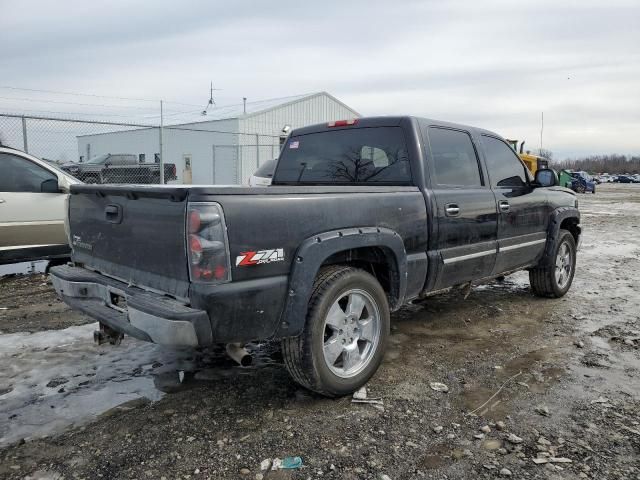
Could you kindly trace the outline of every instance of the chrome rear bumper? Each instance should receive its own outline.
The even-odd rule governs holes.
[[[86,269],[64,265],[52,268],[50,273],[53,285],[60,298],[73,308],[82,311],[93,318],[117,331],[142,340],[164,345],[178,347],[194,347],[212,344],[212,335],[211,326],[207,312],[191,308],[170,297],[129,286],[125,283]]]

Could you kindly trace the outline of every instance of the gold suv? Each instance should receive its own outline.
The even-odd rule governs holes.
[[[66,215],[65,204],[71,184],[82,183],[53,164],[18,150],[0,146],[0,233],[0,264],[4,264],[43,259],[56,260],[68,257],[70,252],[64,226]]]

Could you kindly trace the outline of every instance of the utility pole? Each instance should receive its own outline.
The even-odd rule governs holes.
[[[544,120],[544,112],[541,112],[541,121],[540,140],[540,152],[542,151],[543,145],[543,138]]]
[[[160,184],[165,184],[164,160],[163,145],[163,102],[164,101],[160,100],[160,117],[159,140],[159,145],[160,153],[159,151],[160,160],[159,164],[160,172]]]

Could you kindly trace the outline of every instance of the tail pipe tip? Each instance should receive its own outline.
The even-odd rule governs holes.
[[[236,343],[230,343],[226,345],[226,351],[229,357],[233,360],[240,365],[245,367],[251,365],[253,359],[251,354],[246,350],[242,344]]]

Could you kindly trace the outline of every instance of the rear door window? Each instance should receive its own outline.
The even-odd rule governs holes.
[[[527,186],[527,177],[524,164],[511,148],[504,142],[497,138],[484,135],[482,140],[485,150],[487,167],[492,186],[496,187],[517,188]]]
[[[290,137],[283,149],[274,176],[274,183],[333,184],[411,184],[411,172],[407,148],[403,132],[400,127],[372,127],[370,128],[352,128],[326,131]]]
[[[482,186],[482,180],[477,155],[469,134],[463,131],[434,127],[429,127],[428,134],[433,168],[436,186]]]

